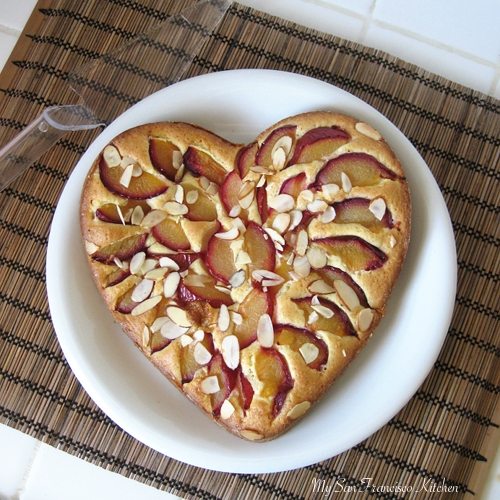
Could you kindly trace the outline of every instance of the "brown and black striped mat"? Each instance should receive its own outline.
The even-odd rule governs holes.
[[[101,130],[70,133],[0,195],[0,421],[84,460],[184,498],[238,499],[249,498],[322,498],[337,491],[339,497],[357,490],[360,498],[477,498],[498,443],[498,410],[500,341],[499,337],[500,149],[500,103],[496,100],[425,71],[384,53],[291,23],[234,3],[184,77],[235,68],[269,68],[304,74],[328,82],[358,96],[389,118],[409,139],[428,164],[439,185],[451,215],[458,253],[458,286],[454,315],[443,349],[429,376],[408,404],[383,428],[355,447],[324,462],[290,472],[270,474],[230,474],[214,472],[182,464],[143,445],[122,431],[94,404],[71,372],[55,336],[46,299],[45,260],[48,234],[56,204],[72,168]],[[48,105],[73,103],[76,98],[65,82],[68,72],[190,4],[194,0],[40,0],[0,79],[0,144],[5,144]],[[145,76],[145,84],[129,89],[136,101],[157,89]],[[377,491],[363,486],[362,478],[373,477],[372,485],[385,485]],[[124,111],[131,102],[123,102]]]

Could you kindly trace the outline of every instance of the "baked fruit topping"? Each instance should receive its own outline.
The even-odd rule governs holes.
[[[317,402],[363,348],[380,321],[406,256],[410,231],[410,196],[402,167],[386,142],[372,127],[353,118],[331,112],[310,112],[288,118],[267,129],[248,145],[233,144],[198,126],[175,122],[146,124],[122,133],[106,146],[91,168],[83,188],[81,204],[81,228],[89,266],[98,289],[110,311],[137,347],[177,388],[211,418],[232,433],[248,441],[268,441],[288,430]]]

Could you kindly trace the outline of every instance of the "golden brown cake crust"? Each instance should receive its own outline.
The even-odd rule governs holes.
[[[338,378],[365,345],[385,313],[385,307],[403,265],[409,243],[411,214],[410,195],[402,166],[387,143],[375,129],[351,117],[331,112],[315,111],[286,118],[260,134],[251,145],[233,144],[196,125],[171,122],[146,124],[126,131],[113,139],[91,166],[82,191],[80,222],[88,263],[97,287],[112,315],[144,355],[184,394],[216,422],[243,439],[260,442],[276,438],[295,424]]]

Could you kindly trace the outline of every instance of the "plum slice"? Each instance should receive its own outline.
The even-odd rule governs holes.
[[[304,163],[309,163],[315,160],[320,160],[326,156],[331,154],[341,146],[350,140],[350,136],[343,130],[336,127],[318,127],[307,132],[301,137],[297,141],[293,156],[288,165]]]
[[[216,288],[215,289],[216,281],[212,276],[200,275],[190,273],[182,279],[179,285],[178,292],[179,299],[183,304],[185,306],[192,302],[206,302],[215,308],[219,308],[223,304],[230,306],[233,302],[230,295]]]
[[[104,284],[103,282],[103,287],[106,288],[114,286],[120,283],[126,279],[131,274],[129,269],[125,269],[117,268],[105,277]]]
[[[191,184],[187,183],[180,183],[184,190],[185,200],[189,200],[189,192],[197,192],[197,194],[193,193],[197,199],[193,203],[185,202],[185,204],[188,208],[188,213],[184,216],[188,219],[194,221],[205,221],[209,222],[217,220],[217,210],[215,205],[204,192]]]
[[[342,281],[354,291],[361,305],[366,308],[369,307],[367,299],[365,294],[361,287],[355,282],[349,274],[335,267],[331,266],[325,266],[324,268],[315,270],[316,273],[329,285],[334,288],[335,288],[334,282],[338,280]]]
[[[385,213],[380,221],[369,209],[371,201],[365,198],[350,198],[332,205],[335,210],[336,215],[334,221],[337,224],[345,224],[356,223],[361,225],[373,232],[377,232],[385,228],[393,228],[393,221],[390,211],[386,209]]]
[[[388,179],[393,180],[398,177],[391,171],[372,156],[365,153],[354,152],[341,155],[327,162],[325,166],[320,170],[312,186],[317,188],[327,184],[336,184],[342,187],[342,171],[346,174],[351,182],[352,186],[370,186],[378,184],[383,179]]]
[[[251,167],[256,164],[256,156],[259,146],[257,142],[253,142],[242,148],[238,153],[236,161],[237,168],[241,179],[244,179],[250,171]]]
[[[319,297],[315,305],[312,297],[303,297],[305,298],[292,299],[294,303],[304,311],[306,320],[307,328],[313,331],[325,331],[341,337],[348,336],[358,336],[350,321],[347,315],[342,309],[332,302]],[[318,307],[326,308],[324,313],[317,313]],[[315,321],[308,322],[312,314],[317,318]],[[332,313],[325,314],[327,309]]]
[[[147,214],[151,209],[147,202],[143,201],[128,200],[126,204],[122,205],[118,205],[114,203],[108,203],[103,205],[97,209],[95,214],[98,219],[104,222],[119,224],[130,224],[130,215],[137,206],[140,206],[144,214]]]
[[[304,191],[307,187],[307,179],[306,174],[303,172],[295,176],[290,178],[284,181],[280,189],[280,194],[288,194],[295,198],[297,198],[303,190]]]
[[[238,375],[237,379],[236,386],[237,387],[241,397],[241,401],[243,410],[249,410],[254,395],[254,391],[252,386],[248,379],[245,376],[242,371],[240,366],[238,370]]]
[[[233,209],[240,206],[238,196],[243,185],[241,178],[237,171],[233,171],[228,174],[223,183],[220,190],[220,195],[221,201],[227,213],[231,214]]]
[[[273,416],[276,417],[282,409],[287,394],[293,386],[293,380],[285,358],[279,352],[272,348],[261,348],[255,353],[255,373],[262,385],[260,395],[265,398],[273,398]]]
[[[307,364],[312,369],[318,370],[328,361],[328,349],[326,343],[307,329],[297,328],[290,325],[277,325],[275,328],[275,341],[277,345],[286,345],[298,353],[302,347],[307,344],[313,344],[318,350],[318,354],[316,358]]]
[[[114,259],[116,258],[122,261],[126,260],[144,249],[148,234],[146,233],[141,233],[121,239],[109,244],[105,245],[92,254],[91,256],[94,260],[108,264],[113,263]]]
[[[132,177],[127,187],[120,182],[124,171],[120,166],[110,167],[102,156],[99,163],[99,173],[101,181],[106,188],[111,192],[122,197],[137,200],[143,200],[155,197],[165,192],[169,186],[166,181],[151,174],[143,170],[139,177]]]
[[[218,163],[211,155],[197,148],[190,146],[185,153],[183,157],[185,167],[189,170],[196,176],[203,176],[220,186],[222,185],[227,173],[223,166]]]
[[[238,338],[241,350],[247,347],[257,339],[257,328],[260,317],[266,314],[272,315],[272,302],[268,293],[256,288],[251,291],[239,305],[238,312],[242,317],[242,323],[234,325],[234,335]]]
[[[149,140],[149,154],[153,167],[161,173],[168,179],[171,181],[175,181],[179,166],[175,164],[174,153],[176,153],[182,156],[178,147],[168,140],[162,138],[150,137]]]
[[[215,235],[210,239],[206,256],[206,262],[209,272],[217,279],[226,284],[229,284],[229,280],[237,271],[234,260],[234,254],[231,245],[232,241],[220,239]]]
[[[268,167],[273,164],[273,151],[274,147],[279,140],[286,136],[291,138],[292,144],[292,148],[296,137],[296,131],[297,127],[294,125],[286,125],[272,131],[262,143],[257,152],[255,159],[256,165]]]
[[[253,222],[250,222],[244,235],[244,247],[252,262],[249,265],[250,274],[255,270],[263,270],[274,271],[275,267],[275,247],[273,242],[267,233],[262,228],[262,227]]]
[[[256,188],[257,205],[259,214],[263,225],[266,222],[269,216],[269,211],[267,199],[267,192],[265,186],[260,186]]]
[[[189,250],[191,245],[180,223],[168,218],[166,218],[152,228],[152,233],[158,242],[172,250],[181,251]]]
[[[180,359],[181,377],[182,384],[192,381],[197,370],[201,368],[201,365],[195,360],[194,353],[196,343],[193,342],[183,347]],[[198,342],[211,354],[214,355],[214,348],[212,335],[206,332],[205,332],[202,340]]]
[[[223,403],[229,396],[235,387],[237,380],[238,372],[227,367],[221,353],[217,352],[212,358],[209,364],[208,371],[208,376],[216,376],[218,380],[220,390],[210,395],[213,415],[218,416]]]
[[[333,237],[322,238],[313,240],[313,243],[320,246],[331,255],[338,256],[349,269],[351,272],[362,271],[370,271],[380,268],[387,260],[386,254],[380,249],[360,238],[356,236],[337,236]]]

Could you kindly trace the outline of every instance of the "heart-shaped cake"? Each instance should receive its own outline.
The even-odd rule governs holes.
[[[121,133],[106,146],[94,163],[84,184],[81,203],[81,228],[89,265],[98,289],[112,315],[137,347],[177,388],[212,419],[240,438],[265,442],[285,432],[316,403],[362,349],[378,325],[405,258],[409,241],[411,208],[409,191],[402,167],[385,140],[370,125],[341,114],[319,111],[292,116],[267,129],[248,145],[233,144],[203,128],[186,123],[170,122],[145,124]]]

